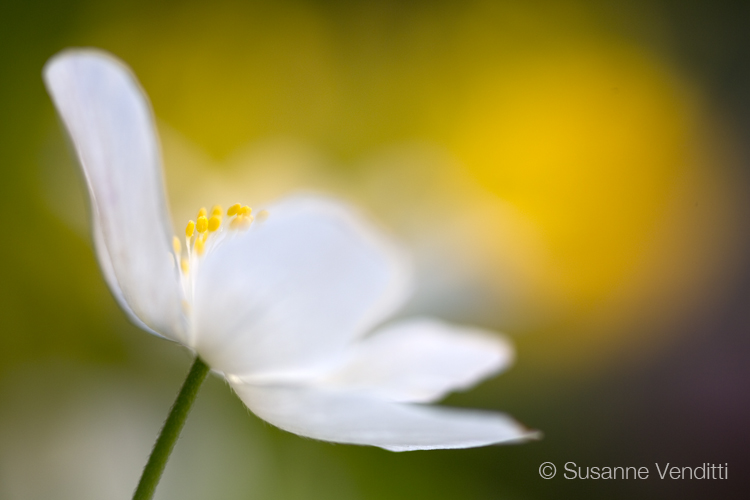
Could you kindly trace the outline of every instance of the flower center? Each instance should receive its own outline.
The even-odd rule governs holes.
[[[175,260],[179,267],[183,276],[187,276],[191,268],[197,263],[197,259],[205,254],[208,247],[213,247],[226,237],[227,233],[248,229],[255,219],[249,206],[245,205],[235,204],[228,209],[226,213],[230,220],[226,231],[227,224],[223,224],[223,210],[221,206],[217,205],[212,208],[210,214],[205,208],[201,208],[197,215],[196,221],[189,220],[185,230],[185,240],[186,248],[184,253],[181,241],[176,235],[173,239],[173,247]],[[259,219],[264,219],[268,213],[262,209],[258,215]]]

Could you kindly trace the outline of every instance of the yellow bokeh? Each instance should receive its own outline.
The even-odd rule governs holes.
[[[637,267],[676,180],[689,161],[694,115],[688,93],[670,73],[646,55],[626,46],[590,43],[531,54],[496,72],[478,76],[470,87],[470,98],[455,135],[455,150],[481,184],[522,211],[543,233],[550,260],[544,263],[547,287],[556,298],[586,307],[605,296]]]

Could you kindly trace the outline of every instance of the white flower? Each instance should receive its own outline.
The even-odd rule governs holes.
[[[171,228],[163,186],[158,142],[148,101],[127,66],[107,54],[94,50],[69,50],[55,56],[44,68],[45,83],[72,139],[89,189],[95,250],[106,281],[123,310],[143,329],[189,347],[225,378],[244,403],[261,418],[287,431],[326,441],[377,446],[391,450],[460,448],[530,439],[537,435],[500,413],[419,405],[438,400],[451,390],[464,389],[508,366],[513,350],[507,341],[496,335],[427,319],[414,319],[378,326],[404,302],[409,290],[409,270],[399,250],[347,206],[321,197],[292,197],[267,208],[268,220],[254,220],[248,207],[233,206],[225,217],[218,209],[187,228],[185,249]]]

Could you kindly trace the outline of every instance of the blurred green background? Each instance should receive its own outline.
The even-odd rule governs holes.
[[[40,76],[46,59],[67,46],[94,46],[110,51],[131,65],[152,101],[160,128],[172,214],[179,229],[200,206],[240,201],[257,206],[295,189],[320,190],[355,202],[412,249],[417,267],[418,291],[402,314],[427,314],[502,331],[513,337],[519,354],[513,369],[467,393],[450,396],[447,404],[503,410],[546,434],[542,441],[518,446],[396,454],[377,449],[314,442],[278,431],[250,414],[222,381],[212,378],[203,388],[156,498],[378,499],[743,498],[748,490],[750,346],[750,206],[750,6],[745,2],[610,1],[458,2],[434,1],[145,1],[127,2],[2,0],[0,7],[0,204],[5,219],[0,294],[0,499],[129,498],[154,438],[190,363],[189,353],[130,325],[107,291],[90,248],[83,193],[65,140]],[[566,480],[559,476],[568,460],[582,466],[648,466],[653,473],[647,481]],[[654,462],[696,467],[705,462],[730,465],[729,481],[659,481]],[[545,460],[557,464],[558,478],[543,481],[537,471]]]

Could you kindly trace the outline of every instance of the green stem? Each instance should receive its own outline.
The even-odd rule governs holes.
[[[174,447],[201,385],[206,378],[210,368],[197,356],[195,361],[172,407],[141,476],[140,481],[132,500],[149,500],[153,497],[155,490],[164,470],[169,457]]]

